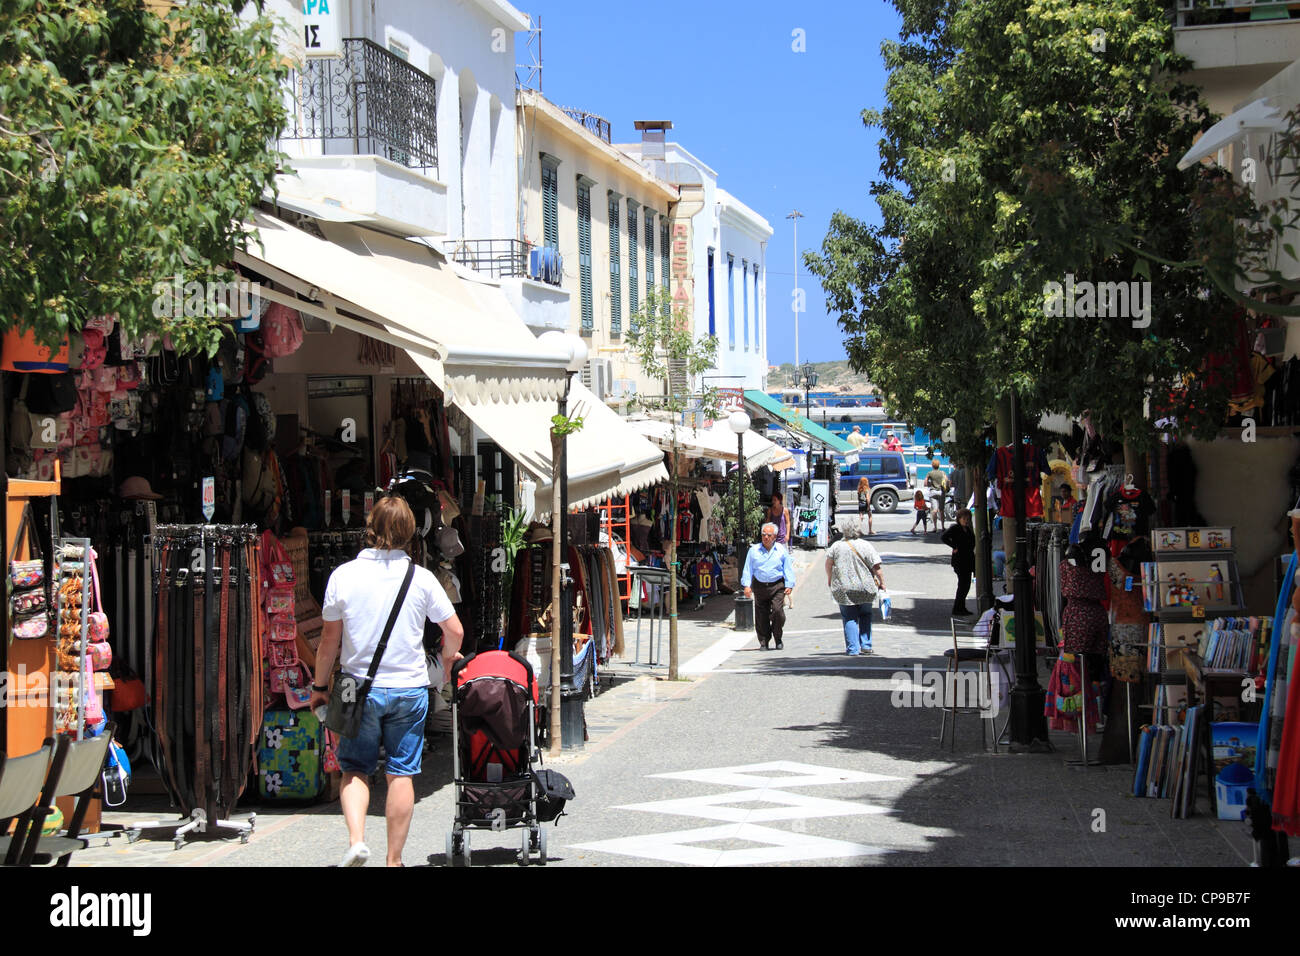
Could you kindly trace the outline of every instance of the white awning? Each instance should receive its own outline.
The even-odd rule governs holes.
[[[1252,131],[1270,133],[1280,131],[1286,127],[1285,118],[1279,110],[1269,105],[1267,98],[1260,98],[1224,118],[1203,133],[1180,159],[1177,168],[1184,170],[1210,156]]]
[[[252,222],[260,234],[260,241],[250,241],[248,252],[237,252],[235,261],[290,287],[322,306],[311,313],[407,350],[424,372],[460,407],[479,402],[555,401],[562,394],[567,356],[549,352],[513,312],[482,303],[488,296],[467,290],[465,281],[450,269],[441,255],[428,246],[347,224],[318,222],[325,240],[257,211]]]
[[[682,454],[688,457],[704,457],[733,462],[737,460],[737,436],[730,429],[725,421],[718,421],[711,428],[697,429],[679,424],[676,429],[676,439]],[[756,432],[746,431],[743,444],[747,470],[752,471],[764,465],[769,465],[790,457],[787,451]],[[673,427],[670,422],[648,419],[628,422],[630,426],[664,450],[671,450],[673,442]]]
[[[662,450],[641,436],[575,377],[571,384],[568,402],[569,416],[583,418],[583,428],[567,437],[569,507],[579,509],[615,496],[625,495],[667,480],[667,471],[662,462]],[[466,415],[508,453],[538,484],[536,497],[538,513],[550,513],[552,460],[550,438],[551,418],[558,413],[558,402],[529,401],[511,405],[487,402],[461,406]]]

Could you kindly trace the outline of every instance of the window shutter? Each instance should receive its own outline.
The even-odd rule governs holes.
[[[609,261],[611,316],[610,333],[613,338],[621,335],[622,328],[621,297],[621,264],[620,203],[617,195],[611,192],[608,201],[609,223]]]
[[[557,250],[559,246],[558,231],[558,171],[552,163],[542,162],[542,189],[543,209],[544,243],[546,247]]]
[[[579,256],[581,303],[581,329],[590,333],[594,327],[592,276],[591,222],[590,187],[579,180],[577,191],[579,237]]]

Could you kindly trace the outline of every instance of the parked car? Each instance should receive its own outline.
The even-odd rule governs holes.
[[[901,498],[910,496],[915,483],[901,453],[865,449],[859,452],[858,461],[851,465],[841,465],[839,487],[841,492],[855,493],[861,478],[866,476],[871,486],[871,504],[873,512],[888,513],[895,511]]]

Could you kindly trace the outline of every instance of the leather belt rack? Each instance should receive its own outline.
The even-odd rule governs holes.
[[[173,843],[179,850],[189,833],[206,833],[210,828],[246,843],[255,827],[256,814],[233,820],[235,805],[251,776],[256,728],[260,728],[262,703],[261,638],[253,589],[260,578],[259,532],[253,525],[158,525],[151,540],[156,569],[153,633],[154,690],[152,712],[165,785],[183,815],[180,820],[137,822],[124,827],[128,840],[134,842],[144,830],[174,828]]]

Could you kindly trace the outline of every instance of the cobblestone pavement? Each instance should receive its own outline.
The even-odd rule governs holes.
[[[586,705],[589,742],[553,761],[574,783],[579,798],[547,836],[554,866],[799,864],[878,865],[1245,865],[1251,848],[1244,826],[1211,820],[1202,795],[1199,817],[1171,821],[1167,802],[1129,798],[1130,766],[1072,769],[1066,762],[1078,753],[1074,737],[1054,733],[1054,754],[996,754],[982,750],[974,717],[962,721],[954,751],[938,747],[936,711],[891,704],[898,673],[941,665],[954,577],[936,535],[910,536],[904,513],[876,517],[876,537],[896,609],[893,621],[873,624],[875,657],[845,658],[838,611],[827,595],[822,552],[796,552],[800,580],[788,618],[784,652],[760,652],[753,635],[731,629],[731,596],[714,596],[700,608],[683,605],[680,626],[681,681],[668,682],[664,663],[651,667],[644,642],[640,662],[619,660],[603,671],[605,690]],[[196,836],[177,851],[164,833],[129,844],[119,837],[76,856],[73,866],[194,866],[335,865],[345,849],[345,831],[336,802],[304,807],[258,806],[256,831],[246,846],[231,838]],[[416,782],[417,808],[405,854],[407,865],[444,864],[444,841],[452,816],[449,741],[441,739]],[[473,864],[515,865],[519,834],[474,833]],[[373,789],[367,837],[374,861],[384,854],[383,783]],[[108,822],[168,817],[164,799],[136,797],[128,812],[105,813]],[[631,657],[636,625],[629,625],[626,643]]]

